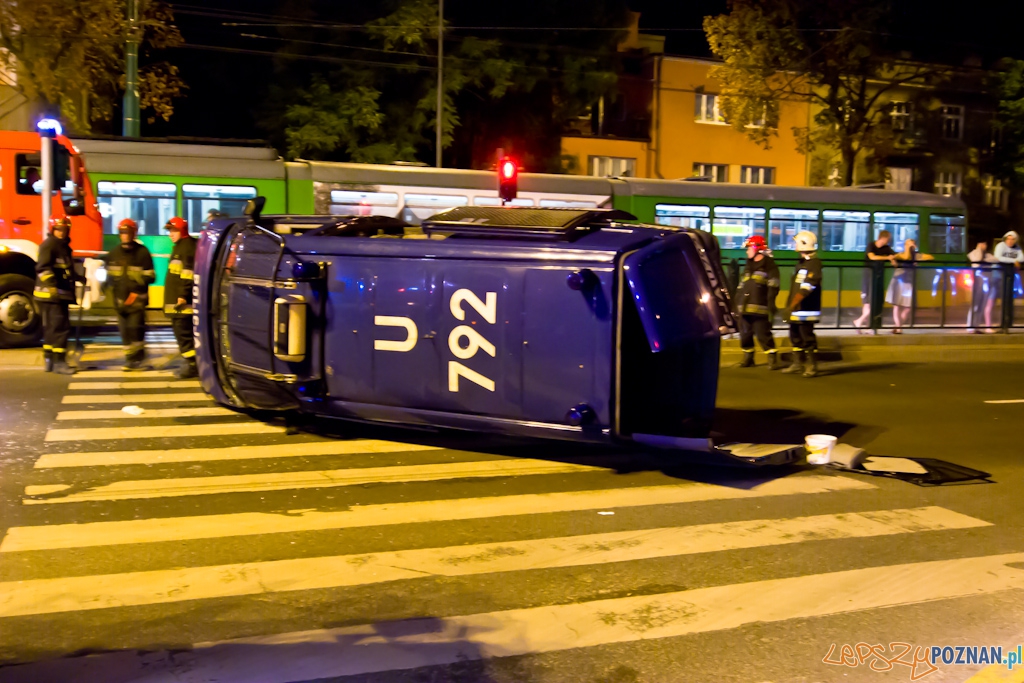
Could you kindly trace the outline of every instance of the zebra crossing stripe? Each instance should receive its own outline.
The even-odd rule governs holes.
[[[1008,669],[1007,664],[994,664],[983,669],[970,678],[966,679],[965,683],[1024,683],[1024,668],[1018,664],[1012,669]],[[1020,642],[1019,639],[1013,642]]]
[[[233,681],[259,680],[263,683],[288,683],[295,680],[295,671],[301,661],[302,680],[316,680],[463,662],[690,635],[737,628],[749,624],[811,618],[988,594],[1024,588],[1024,570],[1008,566],[1024,561],[1024,553],[885,566],[648,595],[458,616],[390,622],[196,644],[186,658],[166,658],[164,666],[184,667],[198,681],[230,670]]]
[[[340,511],[291,510],[286,514],[257,512],[18,527],[9,528],[0,545],[0,553],[207,539],[253,535],[452,521],[516,516],[692,503],[706,501],[871,490],[877,487],[864,481],[842,476],[804,475],[771,480],[764,482],[736,482],[733,487],[699,483],[546,493],[364,505],[355,505]]]
[[[123,390],[146,389],[170,389],[201,388],[201,383],[196,380],[174,380],[170,381],[143,381],[125,382],[81,381],[69,382],[68,390]]]
[[[75,404],[111,404],[156,403],[207,402],[213,403],[211,397],[201,392],[181,392],[179,393],[145,393],[123,394],[87,394],[65,395],[62,399],[62,404],[68,405]]]
[[[133,439],[180,438],[191,437],[235,435],[280,434],[287,432],[285,427],[266,424],[249,420],[242,422],[223,422],[203,424],[116,427],[49,429],[44,438],[45,442]]]
[[[120,378],[125,379],[136,378],[173,377],[173,371],[167,370],[152,370],[127,372],[120,370],[86,370],[76,373],[75,378],[83,378],[87,380],[95,378]]]
[[[42,485],[26,487],[26,496],[52,495],[48,498],[22,500],[25,505],[156,498],[248,492],[258,492],[348,486],[377,483],[400,483],[472,478],[516,476],[603,471],[603,468],[550,461],[508,458],[510,459],[418,465],[270,473],[167,479],[119,481],[80,492],[59,496],[54,495],[73,487],[69,485]]]
[[[198,407],[159,409],[145,409],[145,412],[136,415],[119,410],[81,410],[59,411],[56,416],[56,421],[127,419],[152,419],[163,418],[221,416],[240,416],[239,412],[218,406]]]
[[[175,463],[298,457],[332,455],[367,454],[442,450],[440,447],[369,439],[356,439],[348,441],[324,441],[252,446],[241,446],[218,448],[205,448],[103,452],[84,452],[45,454],[38,459],[34,466],[37,469],[73,467],[127,465],[145,464],[149,465]]]
[[[347,587],[434,576],[451,577],[613,563],[833,539],[848,539],[988,526],[988,523],[939,507],[759,520],[628,531],[577,536],[376,553],[294,559],[101,575],[29,580],[0,583],[0,618],[116,607],[126,607],[293,591]]]

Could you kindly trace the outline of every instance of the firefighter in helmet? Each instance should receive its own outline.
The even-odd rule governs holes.
[[[192,288],[197,240],[188,234],[188,221],[176,216],[170,219],[165,226],[173,245],[165,281],[164,300],[164,312],[170,318],[175,338],[184,363],[174,374],[181,379],[197,377],[192,321]]]
[[[740,343],[744,356],[738,367],[754,367],[755,337],[767,355],[769,370],[777,370],[779,366],[771,328],[776,309],[776,298],[779,292],[780,280],[779,270],[763,237],[755,235],[750,237],[744,242],[747,258],[737,298],[737,311],[739,315]]]
[[[119,328],[126,355],[125,371],[141,370],[145,359],[145,312],[149,300],[148,288],[156,279],[152,257],[148,249],[136,240],[138,225],[133,219],[125,218],[119,222],[117,228],[121,243],[109,252],[106,258],[108,275],[107,284],[112,290]]]
[[[34,298],[42,317],[43,333],[44,370],[68,376],[76,371],[66,363],[67,344],[70,330],[69,304],[76,300],[75,281],[84,279],[75,273],[70,237],[71,221],[66,217],[50,219],[48,236],[40,245],[35,269],[36,275]]]
[[[811,231],[801,231],[794,237],[795,247],[800,259],[794,270],[790,285],[788,303],[783,317],[790,325],[790,338],[794,355],[793,363],[782,372],[791,374],[802,373],[804,377],[815,377],[817,373],[817,341],[814,330],[815,323],[821,320],[821,303],[822,264],[817,255],[817,236]]]

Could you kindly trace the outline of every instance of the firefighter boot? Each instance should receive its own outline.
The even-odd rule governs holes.
[[[194,358],[187,358],[183,364],[175,371],[174,376],[179,379],[189,379],[198,377],[198,373],[196,363]]]
[[[804,363],[805,353],[801,350],[792,352],[794,358],[792,364],[780,372],[786,374],[793,374],[802,373],[804,370]]]
[[[52,371],[56,374],[65,375],[72,375],[76,373],[76,370],[67,364],[65,353],[54,353],[53,367]]]
[[[744,356],[741,362],[737,363],[735,367],[740,368],[749,368],[755,366],[754,357],[754,351],[752,350],[749,351],[745,350],[743,352]]]
[[[767,354],[768,362],[767,366],[769,371],[775,371],[780,369],[780,365],[777,356],[777,352],[773,351],[769,351]]]
[[[803,373],[803,377],[816,377],[818,373],[817,365],[816,352],[814,349],[807,352],[807,363],[805,371]]]
[[[52,372],[54,364],[53,353],[51,349],[44,349],[43,353],[44,355],[44,372]]]

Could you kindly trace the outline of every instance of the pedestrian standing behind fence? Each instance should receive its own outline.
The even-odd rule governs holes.
[[[985,333],[991,334],[996,332],[992,325],[992,315],[998,294],[998,274],[990,264],[999,263],[994,255],[988,252],[986,242],[981,242],[966,256],[972,265],[972,285],[971,306],[968,317],[968,332],[973,333],[982,333],[978,322],[983,319],[983,328]]]
[[[891,233],[887,230],[881,230],[875,241],[869,243],[866,252],[866,266],[863,273],[861,294],[862,312],[860,316],[852,322],[857,331],[861,335],[861,330],[870,319],[873,288],[877,273],[883,268],[886,261],[895,266],[896,262],[896,254],[890,245]]]
[[[815,377],[817,373],[817,342],[814,330],[815,323],[821,320],[821,303],[822,263],[816,255],[817,247],[817,236],[811,231],[800,231],[794,238],[795,250],[800,254],[800,261],[794,268],[794,272],[791,280],[787,305],[783,318],[790,325],[790,336],[794,357],[792,364],[781,372],[788,374],[803,373],[803,377]]]
[[[887,290],[885,301],[893,306],[893,321],[894,325],[893,334],[902,334],[902,328],[908,321],[913,305],[915,294],[915,271],[913,267],[898,267],[895,272]],[[897,259],[904,262],[914,263],[918,261],[934,260],[932,255],[918,252],[915,241],[911,239],[906,239],[904,247],[904,251],[896,255]]]
[[[747,259],[737,298],[737,310],[739,314],[740,342],[744,357],[738,367],[753,367],[755,349],[754,342],[755,336],[767,355],[769,371],[779,369],[771,328],[772,320],[775,314],[776,302],[780,284],[779,271],[762,236],[751,236],[743,243],[746,249]]]

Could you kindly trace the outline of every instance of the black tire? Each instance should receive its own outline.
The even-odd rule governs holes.
[[[35,345],[39,343],[42,335],[41,317],[32,297],[34,286],[33,280],[22,275],[12,274],[0,275],[0,348]]]

